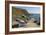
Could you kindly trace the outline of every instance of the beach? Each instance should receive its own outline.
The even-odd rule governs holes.
[[[29,20],[26,26],[27,27],[39,27],[39,25],[38,25],[31,20]]]

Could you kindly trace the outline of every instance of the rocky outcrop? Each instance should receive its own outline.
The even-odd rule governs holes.
[[[13,15],[17,15],[28,14],[28,12],[24,9],[12,7],[12,9]]]

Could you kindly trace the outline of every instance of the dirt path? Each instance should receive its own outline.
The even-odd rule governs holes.
[[[31,20],[29,20],[27,24],[27,27],[40,27],[38,25]]]

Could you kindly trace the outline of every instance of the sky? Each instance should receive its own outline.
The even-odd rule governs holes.
[[[28,7],[16,6],[16,8],[19,8],[27,10],[28,13],[32,13],[39,14],[40,12],[40,7]]]

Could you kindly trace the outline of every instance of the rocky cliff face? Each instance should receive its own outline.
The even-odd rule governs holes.
[[[13,15],[17,15],[28,14],[28,12],[24,9],[23,9],[12,7],[12,9]]]
[[[22,26],[25,26],[27,22],[27,15],[30,14],[25,9],[15,8],[15,7],[12,7],[12,20],[13,20],[13,24],[12,24],[14,28],[16,26],[16,27],[22,27]],[[14,26],[15,25],[15,26]],[[16,25],[17,25],[17,26]]]

